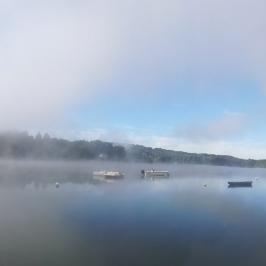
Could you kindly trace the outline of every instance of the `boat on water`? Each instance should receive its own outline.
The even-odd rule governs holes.
[[[169,171],[160,171],[152,169],[153,170],[145,170],[147,171],[143,170],[142,169],[141,174],[143,178],[169,178],[170,176],[170,175]]]
[[[93,174],[93,178],[97,180],[107,181],[110,180],[110,181],[113,180],[119,180],[124,178],[124,174],[118,171],[94,171]]]
[[[232,188],[235,187],[252,187],[252,183],[254,182],[250,181],[231,181],[229,182],[228,183],[228,187]]]

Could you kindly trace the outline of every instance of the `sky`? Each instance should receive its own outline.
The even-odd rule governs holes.
[[[266,20],[264,12],[266,5],[265,0],[201,0],[78,0],[74,1],[64,0],[35,1],[31,0],[0,0],[0,130],[26,130],[32,133],[47,132],[52,136],[88,140],[98,139],[125,144],[132,143],[183,151],[205,153],[227,154],[245,158],[266,158],[266,126],[264,119],[266,112]]]

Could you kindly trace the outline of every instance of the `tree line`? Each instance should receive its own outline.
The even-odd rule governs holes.
[[[231,156],[226,155],[200,154],[169,150],[158,148],[145,147],[141,145],[124,145],[101,141],[97,140],[93,141],[79,140],[72,141],[60,138],[53,138],[48,135],[50,134],[41,134],[39,133],[35,136],[30,135],[26,132],[7,132],[3,133],[0,133],[0,158],[13,158],[17,159],[21,158],[38,159],[52,159],[87,160],[110,160],[129,161],[153,163],[171,163],[194,164],[203,164],[225,166],[250,167],[266,167],[266,160],[241,159]]]
[[[59,138],[52,138],[47,134],[41,135],[39,132],[36,136],[32,136],[25,132],[20,133],[16,132],[0,133],[0,157],[5,158],[18,158],[41,159],[69,159],[73,160],[84,159],[90,160],[94,159],[119,160],[126,158],[126,152],[124,147],[120,145],[116,145],[112,143],[99,141],[90,141],[90,142],[83,140],[72,141]]]

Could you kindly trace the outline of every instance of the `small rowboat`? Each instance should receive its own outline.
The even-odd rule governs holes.
[[[231,187],[229,188],[234,187],[252,187],[252,183],[254,182],[251,181],[230,181],[232,182],[228,182],[228,187]]]

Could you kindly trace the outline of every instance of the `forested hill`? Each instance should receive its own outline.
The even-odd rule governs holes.
[[[158,162],[171,163],[202,164],[215,165],[247,167],[266,167],[266,160],[248,160],[236,158],[231,156],[221,155],[204,154],[188,153],[180,151],[174,151],[157,148],[151,148],[138,145],[128,145],[124,146],[108,142],[97,141],[86,141],[82,140],[76,141],[70,141],[65,139],[51,138],[48,134],[32,136],[27,133],[8,132],[10,133],[0,133],[0,158],[13,158],[44,159],[48,159],[91,160],[108,160],[133,161],[154,163]]]

